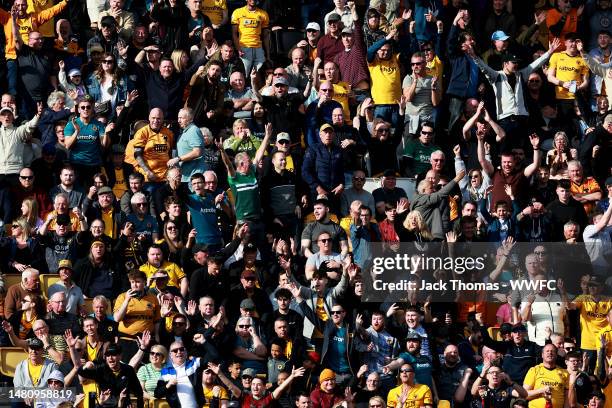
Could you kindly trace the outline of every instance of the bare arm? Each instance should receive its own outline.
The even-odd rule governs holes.
[[[529,178],[538,168],[540,163],[541,157],[541,152],[539,148],[539,144],[540,140],[538,135],[532,133],[529,137],[531,143],[534,151],[533,156],[533,160],[531,164],[524,169],[524,173],[525,177]]]
[[[490,176],[492,176],[494,172],[494,168],[491,162],[486,159],[485,149],[484,144],[484,137],[478,137],[478,145],[477,149],[478,157],[479,162],[484,171]]]
[[[270,141],[272,134],[272,123],[267,123],[265,126],[265,135],[263,140],[261,144],[257,150],[255,156],[253,160],[253,163],[256,167],[262,159],[265,153]]]

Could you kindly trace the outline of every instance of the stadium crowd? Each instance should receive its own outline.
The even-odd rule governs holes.
[[[22,348],[28,355],[2,383],[20,389],[75,390],[72,398],[11,401],[13,407],[200,407],[539,408],[612,408],[612,205],[612,0],[264,0],[86,0],[1,0],[0,125],[0,345]],[[423,268],[404,275],[382,273],[387,281],[440,282],[461,276],[471,282],[502,283],[503,290],[410,290],[370,302],[375,254],[461,255],[491,252],[484,268],[466,271]],[[509,281],[555,283],[511,290]]]

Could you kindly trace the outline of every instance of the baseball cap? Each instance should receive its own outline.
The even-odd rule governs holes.
[[[328,22],[331,21],[340,21],[341,19],[340,15],[336,13],[331,13],[328,18]]]
[[[507,334],[512,332],[512,325],[509,323],[503,323],[500,327],[500,333],[503,334]]]
[[[103,194],[112,194],[113,192],[111,188],[107,186],[101,186],[97,191],[97,193],[98,195]]]
[[[80,76],[82,75],[80,70],[76,68],[72,69],[71,69],[68,74],[68,77]]]
[[[594,397],[596,397],[604,401],[605,401],[605,394],[601,392],[603,391],[597,390],[595,390],[590,393],[588,398],[590,399]]]
[[[520,58],[516,55],[512,53],[508,52],[509,53],[505,53],[502,58],[503,62],[515,62],[520,60]]]
[[[396,173],[395,170],[391,169],[388,169],[384,171],[383,176],[386,177],[396,177]]]
[[[6,112],[9,112],[14,115],[14,113],[12,109],[13,108],[7,107],[2,107],[0,110],[0,114],[2,114]]]
[[[113,17],[109,15],[102,17],[102,19],[100,21],[101,26],[103,26],[116,25],[117,23],[114,17]]]
[[[605,284],[605,281],[601,275],[593,274],[593,276],[592,274],[588,283],[590,284],[603,285]]]
[[[256,377],[256,373],[257,374],[255,370],[251,368],[247,368],[243,370],[241,374],[241,377],[249,377],[253,378]]]
[[[277,76],[279,77],[275,77],[274,80],[273,85],[281,84],[287,86],[289,85],[287,80],[286,78],[282,76]]]
[[[241,278],[256,278],[256,277],[255,273],[251,270],[249,269],[245,269],[241,274]]]
[[[70,218],[68,214],[59,214],[58,216],[57,214],[56,223],[58,225],[62,225],[66,226],[70,225]]]
[[[309,22],[307,26],[306,25],[306,30],[312,30],[321,31],[320,26],[318,23],[314,22]]]
[[[31,338],[27,340],[28,347],[32,349],[42,349],[44,346],[43,342],[40,339],[36,338]]]
[[[496,31],[492,34],[491,39],[493,41],[505,41],[509,39],[510,37],[503,31],[499,30],[497,31]]]
[[[122,351],[121,347],[119,345],[115,344],[110,344],[112,345],[109,345],[106,351],[105,355],[120,355]]]
[[[248,298],[245,299],[240,302],[240,308],[243,309],[255,309],[255,304],[252,299]]]
[[[244,244],[243,252],[255,252],[257,251],[257,247],[252,243],[251,244],[250,242],[245,245]]]
[[[72,262],[68,259],[63,259],[59,261],[58,266],[58,271],[63,268],[73,270]]]
[[[411,340],[422,341],[422,339],[420,335],[415,332],[411,332],[409,333],[408,333],[405,339],[407,341]]]
[[[605,181],[605,185],[607,185],[605,186],[612,185],[612,176],[608,177]]]
[[[341,33],[344,34],[348,34],[352,35],[354,32],[354,30],[353,29],[349,27],[345,27],[345,29],[344,27]]]
[[[526,332],[527,330],[525,326],[525,325],[519,323],[513,326],[511,331],[514,333],[522,332]]]
[[[276,141],[280,141],[283,140],[288,141],[290,142],[291,140],[290,135],[286,132],[281,132],[277,134]]]
[[[322,125],[319,130],[322,132],[328,130],[334,131],[334,130],[333,126],[327,123],[326,123]]]

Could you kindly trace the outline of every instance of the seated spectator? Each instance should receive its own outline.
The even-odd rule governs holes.
[[[20,362],[15,369],[13,384],[16,389],[25,388],[48,388],[47,382],[53,373],[58,370],[58,366],[52,361],[43,357],[43,342],[36,338],[28,340],[28,358]]]
[[[86,314],[84,307],[83,294],[80,288],[76,286],[72,278],[73,272],[74,272],[71,261],[67,259],[59,260],[57,271],[61,280],[49,286],[47,295],[50,300],[55,294],[55,293],[64,292],[66,304],[64,306],[67,312],[74,315],[81,316]]]

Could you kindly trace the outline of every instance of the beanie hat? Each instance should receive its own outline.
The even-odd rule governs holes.
[[[324,381],[337,378],[336,377],[336,374],[330,369],[327,368],[323,370],[322,371],[319,377],[319,382],[321,383]]]

